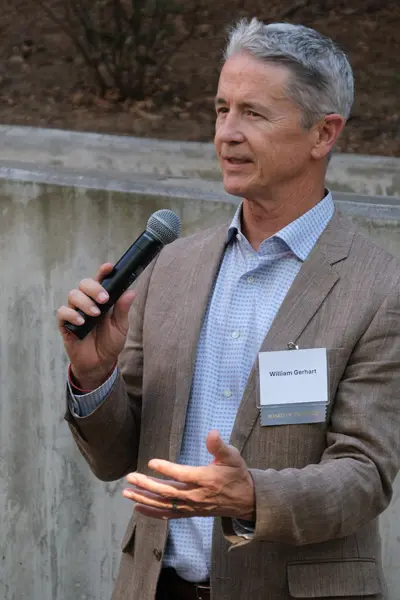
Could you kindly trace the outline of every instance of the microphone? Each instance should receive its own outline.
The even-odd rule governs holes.
[[[112,271],[100,282],[109,295],[108,303],[102,304],[95,303],[102,313],[96,317],[88,316],[78,309],[77,311],[85,320],[84,325],[76,325],[66,321],[64,325],[66,329],[82,340],[97,325],[98,321],[115,303],[118,299],[136,279],[161,250],[163,246],[176,240],[180,236],[181,226],[179,217],[173,212],[167,209],[157,211],[151,215],[148,221],[146,230],[141,234],[114,266]]]

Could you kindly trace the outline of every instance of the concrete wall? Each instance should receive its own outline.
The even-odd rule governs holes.
[[[67,364],[56,328],[55,310],[65,301],[67,292],[82,277],[94,272],[101,261],[115,261],[143,229],[150,213],[160,208],[169,207],[182,217],[183,234],[230,220],[237,200],[201,186],[191,189],[189,184],[140,180],[120,182],[112,189],[98,190],[104,181],[91,175],[76,181],[76,175],[58,173],[58,185],[42,182],[55,180],[55,173],[39,174],[20,167],[3,170],[0,174],[0,270],[2,278],[0,289],[0,368],[1,387],[0,412],[0,600],[109,600],[120,554],[119,545],[131,506],[121,495],[122,483],[106,484],[96,481],[76,449],[63,418],[64,385]],[[379,199],[379,206],[365,198],[339,196],[341,209],[348,213],[383,245],[400,257],[400,206],[397,199]],[[400,598],[400,511],[399,484],[391,506],[382,518],[384,562],[392,600]],[[75,185],[66,185],[71,176]]]
[[[184,234],[231,217],[233,207],[226,203],[213,203],[129,195],[120,193],[7,181],[0,183],[0,271],[2,278],[0,289],[0,371],[1,384],[0,415],[0,600],[109,600],[119,558],[119,544],[132,504],[121,497],[121,484],[104,484],[95,480],[74,445],[63,417],[63,387],[67,364],[56,328],[55,310],[66,300],[67,291],[83,276],[94,272],[101,261],[116,260],[144,228],[150,214],[167,205],[179,214],[184,224]]]
[[[45,168],[72,172],[76,174],[89,173],[97,177],[105,174],[109,177],[134,181],[140,176],[151,176],[153,180],[167,180],[174,177],[183,180],[193,179],[213,182],[214,191],[218,186],[220,176],[213,145],[209,143],[182,142],[85,133],[27,127],[0,126],[0,163],[4,168],[10,166],[14,168],[17,162],[33,171]],[[400,179],[399,160],[391,157],[365,156],[335,153],[329,165],[327,183],[331,189],[340,192],[373,195],[400,196]]]

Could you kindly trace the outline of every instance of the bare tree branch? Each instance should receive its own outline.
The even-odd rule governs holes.
[[[192,24],[187,34],[179,39],[172,47],[169,52],[164,52],[163,58],[157,64],[153,77],[154,80],[157,79],[165,65],[171,60],[172,56],[176,54],[179,50],[192,36],[195,30],[196,24]]]
[[[37,3],[53,22],[59,26],[62,31],[68,36],[82,55],[86,62],[93,72],[102,93],[107,89],[107,84],[101,75],[98,70],[98,65],[96,60],[94,60],[82,42],[77,34],[76,35],[73,28],[69,23],[68,25],[61,19],[57,15],[54,10],[48,7],[44,0],[36,0]]]
[[[183,0],[131,0],[132,11],[122,0],[106,0],[99,2],[88,0],[62,0],[61,5],[65,12],[64,16],[49,6],[47,0],[35,0],[41,9],[70,39],[84,59],[86,64],[93,73],[102,94],[111,88],[118,88],[121,97],[139,99],[146,97],[154,87],[154,81],[174,55],[193,34],[198,20],[198,9],[203,0],[196,0],[189,12]]]

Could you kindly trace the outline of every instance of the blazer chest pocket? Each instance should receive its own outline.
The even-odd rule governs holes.
[[[129,522],[123,538],[121,544],[121,548],[122,552],[126,553],[131,551],[133,545],[135,534],[137,514],[134,510]]]
[[[321,562],[293,562],[288,564],[287,569],[289,593],[292,598],[304,599],[319,598],[340,598],[344,599],[353,597],[362,598],[374,597],[382,593],[382,587],[379,574],[379,570],[374,559],[351,559]]]

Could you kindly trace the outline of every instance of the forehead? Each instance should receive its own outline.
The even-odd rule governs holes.
[[[240,53],[233,56],[226,61],[221,71],[219,80],[217,96],[232,101],[250,102],[268,100],[283,101],[288,99],[285,90],[285,85],[290,75],[289,70],[284,66],[268,63],[244,53]]]

